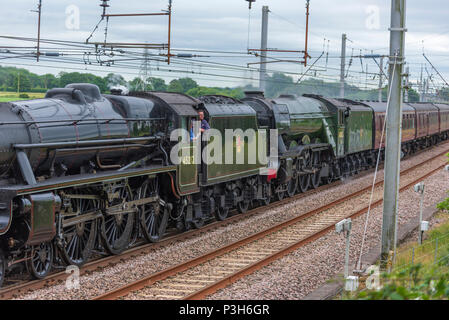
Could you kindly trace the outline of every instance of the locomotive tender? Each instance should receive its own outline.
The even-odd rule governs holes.
[[[278,200],[357,173],[375,165],[378,154],[383,158],[384,144],[379,141],[385,120],[386,103],[362,102],[311,95],[302,96],[284,95],[274,99],[265,98],[262,92],[248,92],[242,101],[222,96],[207,96],[196,99],[183,94],[162,92],[135,92],[128,95],[101,95],[97,86],[89,84],[71,84],[65,88],[48,90],[45,99],[0,103],[0,287],[7,272],[24,265],[35,278],[44,278],[54,265],[83,265],[95,250],[117,255],[141,237],[152,243],[160,240],[168,228],[176,228],[181,231],[200,227],[211,217],[223,221],[234,208],[243,214],[251,207],[267,204],[274,199]],[[269,141],[252,141],[244,135],[234,137],[233,154],[244,152],[244,164],[193,163],[184,160],[175,166],[169,155],[176,142],[170,140],[171,131],[181,128],[188,130],[193,120],[198,120],[198,110],[203,111],[211,127],[224,134],[224,129],[278,130],[278,166],[275,174],[261,175],[260,170],[268,165],[248,162],[248,153],[252,143],[269,145]],[[403,104],[402,151],[405,156],[449,138],[449,105],[428,103]],[[192,153],[197,151],[194,143],[188,143],[185,147]],[[196,145],[204,149],[205,143]]]

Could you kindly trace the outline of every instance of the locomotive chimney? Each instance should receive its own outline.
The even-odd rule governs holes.
[[[264,98],[264,92],[262,91],[245,91],[244,93],[246,98]]]

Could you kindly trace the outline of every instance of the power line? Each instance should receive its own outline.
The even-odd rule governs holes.
[[[447,86],[449,86],[449,84],[447,82],[440,73],[434,66],[426,56],[423,52],[423,54],[424,58],[426,59],[435,71],[440,77],[446,85]]]
[[[97,60],[90,61],[91,63],[110,64],[125,62],[143,62],[145,59],[142,53],[129,50],[130,48],[104,50],[97,52],[92,52],[94,48],[83,43],[75,41],[48,39],[41,39],[42,43],[49,45],[48,47],[41,47],[42,51],[47,50],[61,50],[61,56],[71,56],[90,57]],[[228,72],[254,72],[260,70],[257,68],[251,68],[233,63],[225,63],[194,58],[173,58],[175,64],[187,68],[198,68],[214,70],[222,70]],[[174,48],[173,51],[180,52],[202,52],[212,54],[227,55],[226,57],[232,59],[237,59],[249,57],[245,52],[237,51],[215,50],[211,50],[188,48]],[[5,53],[0,51],[3,54],[2,59],[26,58],[32,55],[34,51],[26,52],[27,49],[32,49],[36,47],[21,47],[5,46],[5,48],[15,48],[14,52]],[[322,66],[317,65],[313,71],[315,76],[309,75],[307,77],[327,80],[330,79],[334,80],[337,76],[333,74],[319,75],[316,74],[325,71],[340,70],[338,68],[326,65]],[[305,73],[292,71],[290,70],[270,69],[266,72],[273,73],[278,72],[299,77],[303,76]],[[35,38],[5,36],[0,36],[1,38],[20,41],[29,41],[36,42]],[[367,73],[362,66],[362,71],[353,71],[347,72],[347,76],[350,78],[357,74],[361,74],[376,76],[378,73]],[[163,58],[157,54],[150,53],[151,58],[148,59],[158,62],[163,62]],[[285,58],[280,56],[270,56],[266,58],[273,60]],[[216,59],[221,56],[202,57],[209,59]],[[341,58],[338,56],[328,56],[328,59]],[[361,86],[360,82],[354,81],[353,84]],[[185,73],[191,73],[187,70],[181,70]],[[11,53],[12,57],[5,55]],[[53,60],[54,64],[59,61]],[[448,55],[437,55],[445,57]],[[214,75],[215,78],[220,75]]]
[[[157,69],[152,66],[152,70],[157,71],[173,73],[178,74],[190,74],[191,76],[204,75],[210,77],[215,77],[231,79],[239,79],[257,81],[260,79],[256,77],[245,77],[233,75],[216,74],[212,73],[202,72],[192,72],[184,70],[175,69],[159,68]],[[139,68],[137,66],[129,65],[116,65],[113,67],[120,69],[125,69],[129,70],[130,68],[137,69]],[[99,72],[105,73],[109,71],[95,69],[81,68],[67,68],[65,69],[82,70]],[[328,84],[317,84],[311,85],[301,84],[298,86],[317,87],[328,87]],[[278,81],[268,80],[268,82],[275,83],[282,83],[291,85],[295,86],[295,84],[288,81]],[[134,75],[139,74],[136,72],[126,72],[121,71],[121,73]],[[41,65],[43,67],[58,68],[54,66]],[[56,62],[48,58],[49,62]],[[32,66],[36,66],[34,65],[21,64],[23,65]],[[321,78],[319,77],[308,76],[314,78]],[[12,63],[6,63],[9,64],[14,64]]]
[[[216,70],[217,69],[225,69],[224,66],[225,65],[226,65],[226,68],[230,69],[232,68],[236,70],[248,70],[246,69],[248,68],[237,65],[225,64],[224,64],[223,66],[218,67],[218,63],[209,61],[203,61],[199,60],[197,63],[195,60],[193,62],[189,61],[189,63],[184,64],[186,65],[193,66],[195,65],[204,67],[205,64],[211,66],[210,68],[215,65]],[[129,61],[134,60],[138,61],[143,59],[144,58],[128,59],[123,59],[125,58],[120,59],[114,58],[114,60],[110,60],[111,62],[120,61]],[[269,72],[280,72],[301,76],[301,74],[299,73],[282,71],[280,70],[269,70]],[[318,77],[318,76],[315,78],[328,79],[333,79],[337,76],[336,75],[332,76],[327,76]],[[338,70],[338,68],[333,68],[328,66],[327,68],[331,70]],[[142,55],[141,51],[140,53],[133,53],[136,55]],[[355,71],[354,73],[358,73],[362,74],[365,72],[359,72]],[[322,66],[321,66],[317,66],[317,68],[326,68]],[[129,51],[123,51],[121,52],[126,53],[131,52]],[[69,49],[72,50],[82,50],[80,49]],[[371,73],[374,77],[377,74]],[[360,85],[360,83],[355,83],[356,85]],[[251,69],[254,70],[258,70],[256,69]]]

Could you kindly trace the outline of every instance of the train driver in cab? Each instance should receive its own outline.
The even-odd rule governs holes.
[[[200,121],[201,121],[201,132],[203,132],[210,129],[210,127],[207,121],[204,117],[204,113],[203,111],[199,111],[198,113]]]

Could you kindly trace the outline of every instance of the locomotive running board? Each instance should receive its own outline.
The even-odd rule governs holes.
[[[331,145],[326,143],[314,143],[316,144],[300,145],[295,148],[295,149],[287,151],[284,152],[279,154],[279,159],[284,159],[290,157],[296,158],[297,157],[301,157],[303,151],[311,150],[312,151],[323,151],[331,149]]]
[[[36,184],[4,186],[0,187],[0,195],[4,192],[13,193],[17,196],[49,191],[78,186],[92,184],[94,183],[107,182],[119,180],[126,178],[176,171],[176,166],[173,165],[169,166],[151,166],[142,168],[125,170],[120,172],[116,171],[101,172],[94,175],[86,174],[63,177],[53,178],[40,182],[36,182]]]

